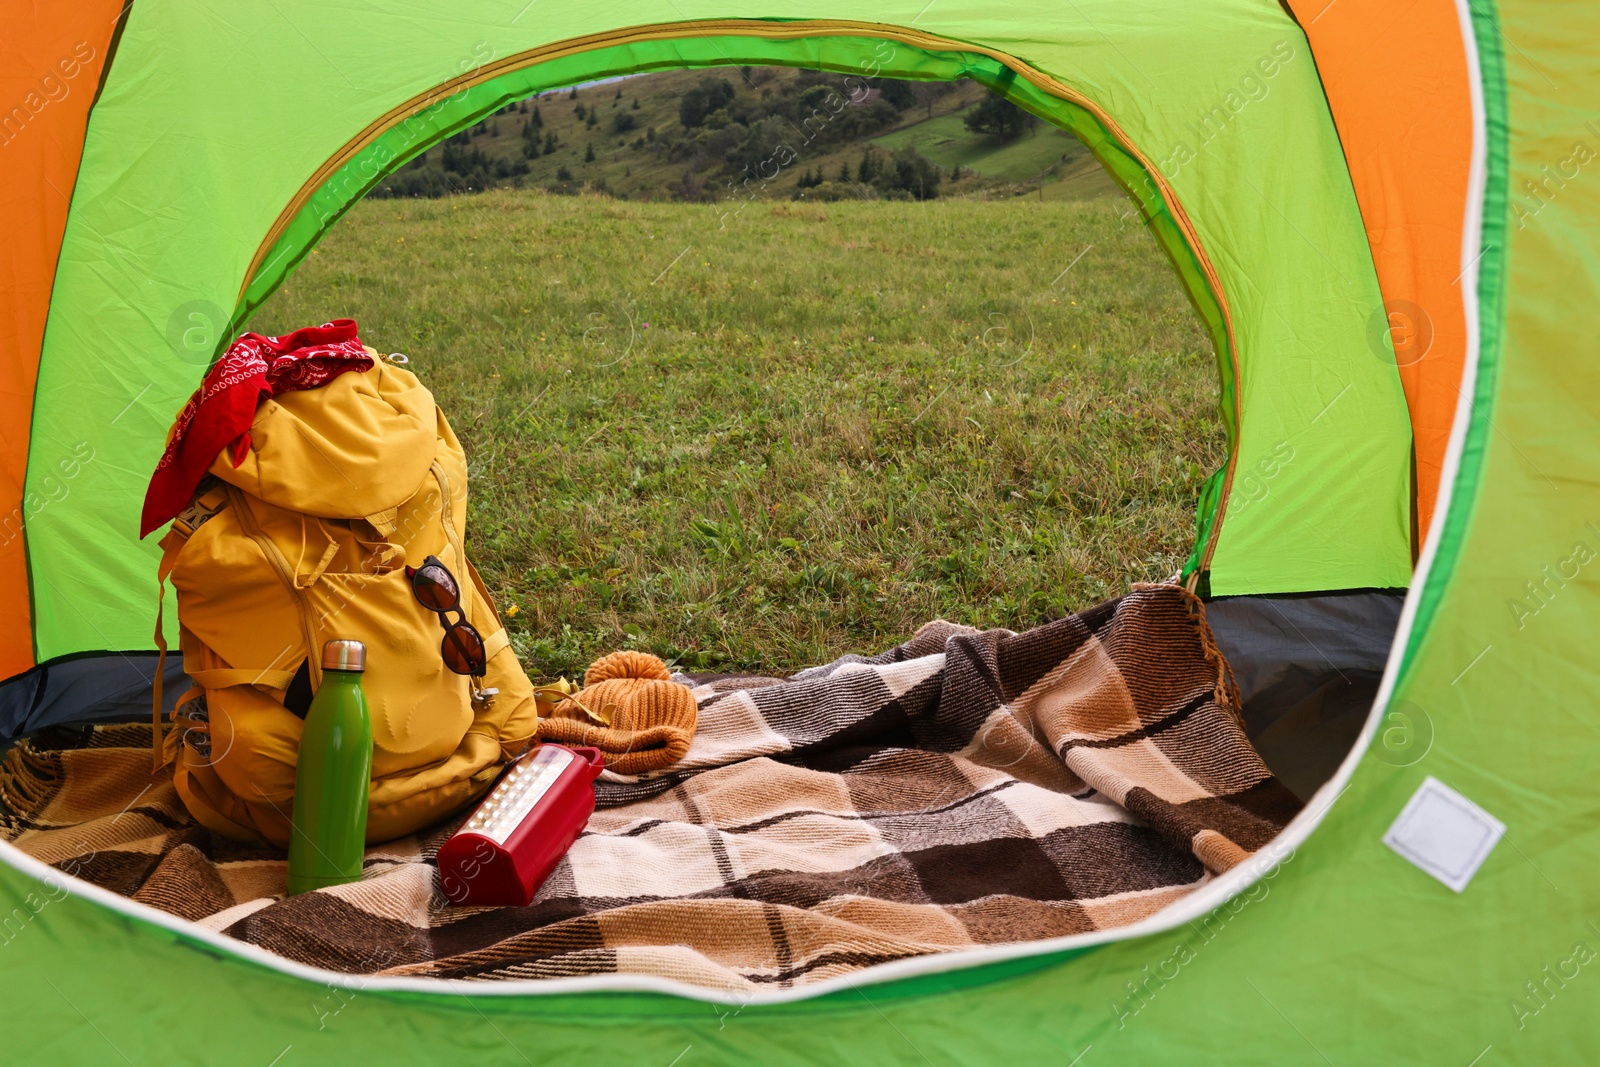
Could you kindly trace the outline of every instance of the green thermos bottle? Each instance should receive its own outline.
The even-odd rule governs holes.
[[[365,663],[365,646],[356,640],[330,640],[323,649],[323,680],[307,711],[298,752],[286,888],[291,895],[361,879],[373,748],[371,720],[361,684]]]

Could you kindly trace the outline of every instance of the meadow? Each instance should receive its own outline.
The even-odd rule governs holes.
[[[933,617],[1020,630],[1176,571],[1192,543],[1194,503],[1203,479],[1224,457],[1213,352],[1162,253],[1123,199],[809,203],[760,199],[706,204],[651,203],[507,190],[438,200],[369,200],[354,207],[250,324],[271,333],[340,316],[355,317],[373,347],[406,353],[459,434],[470,460],[469,550],[495,595],[523,661],[537,677],[578,674],[593,657],[618,647],[642,647],[691,670],[787,670],[893,644]]]

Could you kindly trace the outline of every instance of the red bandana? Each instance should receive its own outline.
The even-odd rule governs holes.
[[[152,476],[141,517],[141,539],[175,517],[188,503],[214,459],[227,447],[237,468],[250,448],[250,430],[259,402],[274,395],[321,386],[347,370],[368,371],[374,363],[357,338],[357,323],[351,319],[340,319],[315,327],[307,327],[281,337],[246,333],[236,340],[209,372],[178,417],[174,433]]]

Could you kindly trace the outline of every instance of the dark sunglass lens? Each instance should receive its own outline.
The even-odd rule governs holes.
[[[449,669],[458,674],[469,675],[482,675],[486,669],[485,649],[481,637],[474,627],[463,621],[448,628],[441,645],[441,653]]]
[[[459,591],[450,573],[443,566],[427,565],[417,570],[412,580],[415,596],[424,606],[433,611],[450,611],[459,605]]]

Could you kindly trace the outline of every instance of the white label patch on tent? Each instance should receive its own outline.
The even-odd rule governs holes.
[[[1382,840],[1391,849],[1456,892],[1462,892],[1505,832],[1505,825],[1459,793],[1430,775],[1405,806]]]

